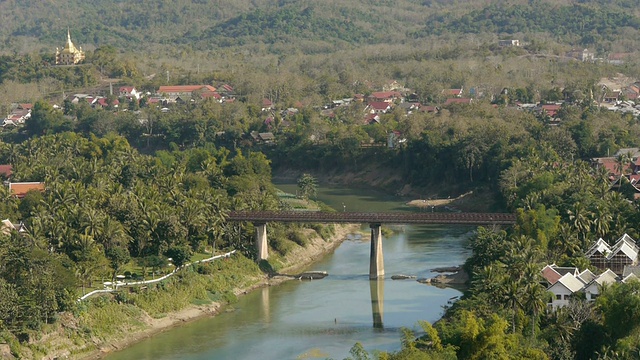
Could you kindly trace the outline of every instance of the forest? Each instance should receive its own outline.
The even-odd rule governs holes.
[[[13,165],[12,181],[42,181],[47,189],[16,199],[5,186],[0,187],[2,217],[26,224],[28,234],[0,234],[3,263],[0,269],[0,337],[17,357],[46,353],[33,342],[54,325],[75,323],[70,338],[79,343],[108,338],[123,329],[111,321],[116,316],[134,320],[141,312],[159,317],[198,301],[234,301],[233,287],[278,266],[278,258],[305,244],[303,232],[313,231],[325,238],[331,234],[330,226],[276,226],[270,230],[274,260],[267,264],[255,264],[251,224],[233,225],[224,221],[229,210],[286,208],[271,182],[272,171],[291,170],[318,175],[367,171],[373,159],[390,176],[385,189],[410,185],[419,190],[437,186],[442,197],[472,191],[487,197],[482,209],[518,213],[518,224],[508,229],[479,228],[469,243],[473,253],[464,266],[471,278],[467,293],[435,324],[420,322],[422,333],[403,330],[400,351],[376,354],[381,359],[635,359],[640,349],[638,282],[609,286],[593,304],[578,299],[556,312],[545,311],[549,295],[541,284],[540,270],[548,263],[594,270],[583,253],[600,237],[610,242],[624,234],[640,238],[638,201],[622,164],[634,159],[618,158],[620,172],[613,185],[609,174],[590,160],[640,145],[640,118],[604,109],[599,102],[607,93],[600,79],[627,78],[631,84],[640,77],[637,55],[618,65],[604,61],[582,62],[566,54],[587,48],[603,59],[615,52],[632,54],[638,47],[639,16],[637,2],[628,0],[464,2],[446,0],[346,1],[165,1],[107,2],[69,0],[65,2],[1,1],[0,108],[5,115],[19,102],[34,105],[24,126],[0,130],[0,163]],[[198,256],[234,249],[242,255],[230,262],[197,268],[148,291],[129,293],[78,303],[77,297],[127,269],[166,269],[168,257],[178,266]],[[167,111],[148,103],[121,99],[117,109],[108,86],[128,85],[153,94],[161,84],[232,84],[236,101],[197,100],[168,105]],[[399,81],[416,101],[439,108],[439,112],[405,112],[398,107],[371,124],[363,124],[363,103],[334,108],[328,117],[321,110],[332,101],[381,90],[391,80]],[[54,49],[63,45],[68,27],[75,44],[87,50],[86,62],[78,66],[52,67]],[[476,101],[469,105],[445,105],[444,89],[473,89]],[[563,103],[555,118],[516,108],[522,103]],[[110,105],[101,110],[69,99],[76,92],[107,96]],[[258,144],[248,135],[253,131],[274,133],[274,145]],[[406,142],[392,149],[385,146],[390,132],[401,133]],[[521,39],[520,47],[498,47],[499,39]],[[371,359],[358,343],[352,350],[353,359]],[[265,97],[274,103],[273,111],[261,111]]]

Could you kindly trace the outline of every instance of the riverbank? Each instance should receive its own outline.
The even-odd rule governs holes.
[[[74,349],[68,349],[67,354],[49,354],[45,359],[65,358],[90,360],[101,359],[113,352],[118,351],[160,333],[196,320],[217,315],[223,310],[224,305],[217,302],[205,305],[193,305],[179,311],[170,313],[158,320],[144,315],[145,323],[142,329],[127,334],[126,338],[119,338],[105,339],[95,344],[96,350],[73,355]],[[334,250],[346,239],[348,234],[360,231],[358,225],[336,225],[334,235],[328,240],[321,239],[313,230],[308,229],[306,235],[310,236],[316,234],[310,240],[306,247],[297,247],[281,260],[283,265],[278,274],[293,274],[309,266]],[[234,289],[235,295],[240,296],[265,286],[274,286],[291,279],[291,276],[274,276],[264,275],[249,286]]]
[[[399,173],[388,169],[368,166],[358,171],[347,171],[320,173],[311,173],[317,180],[319,184],[337,185],[360,189],[374,189],[397,197],[404,201],[407,206],[427,210],[433,207],[435,211],[489,212],[498,212],[503,211],[503,207],[496,199],[496,193],[486,188],[477,188],[472,191],[444,184],[436,184],[432,186],[419,187],[406,183]],[[277,168],[272,175],[274,183],[286,183],[295,184],[297,180],[302,174],[299,170],[282,168]]]

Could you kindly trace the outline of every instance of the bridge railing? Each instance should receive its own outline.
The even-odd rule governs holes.
[[[324,212],[302,211],[231,211],[228,216],[229,221],[274,222],[313,222],[336,223],[374,223],[417,224],[467,224],[472,225],[503,224],[510,225],[516,222],[516,214],[508,213],[454,213],[432,212],[426,213],[392,212],[383,213],[367,212]]]

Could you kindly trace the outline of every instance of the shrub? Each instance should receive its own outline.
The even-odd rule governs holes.
[[[301,232],[296,230],[293,230],[288,233],[287,238],[290,240],[303,247],[306,247],[308,243],[308,240],[306,236]]]

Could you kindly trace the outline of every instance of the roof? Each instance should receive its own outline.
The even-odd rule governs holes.
[[[7,178],[9,178],[12,174],[12,165],[8,164],[3,164],[5,165],[0,165],[0,175],[2,175]]]
[[[624,267],[622,277],[625,278],[629,275],[631,274],[635,274],[636,276],[640,277],[640,266],[635,266],[627,265],[625,266]]]
[[[600,239],[598,239],[594,245],[592,245],[590,249],[586,252],[586,256],[588,257],[592,256],[596,253],[598,253],[602,254],[606,256],[611,252],[611,248],[609,246],[601,237]]]
[[[571,275],[576,276],[578,275],[578,268],[574,267],[562,267],[554,266],[554,270],[560,274],[560,275],[571,274]]]
[[[451,96],[458,96],[462,95],[463,91],[463,89],[445,89],[444,91],[443,89],[443,94]]]
[[[19,198],[24,197],[28,192],[33,190],[44,191],[45,189],[45,182],[17,182],[15,183],[9,183],[9,189],[11,193]]]
[[[592,272],[588,269],[585,269],[584,271],[579,274],[578,273],[578,278],[586,284],[587,284],[594,280],[597,276]]]
[[[259,133],[259,137],[264,141],[273,140],[275,138],[273,134],[274,133],[268,132],[264,133]]]
[[[121,92],[131,93],[135,88],[132,86],[123,86],[118,90]]]
[[[551,264],[553,265],[548,265],[543,268],[541,272],[544,279],[551,285],[555,284],[561,277],[561,276],[558,272],[554,270],[555,264]]]
[[[375,110],[380,111],[385,111],[389,109],[390,108],[390,104],[386,102],[370,102],[368,105]]]
[[[552,287],[562,286],[564,287],[573,293],[580,291],[584,286],[585,284],[573,275],[569,273],[567,273],[558,280]]]
[[[635,260],[638,255],[638,246],[636,246],[635,242],[629,235],[625,234],[618,240],[611,250],[611,255],[608,257],[612,257],[616,255],[621,252],[626,255],[630,259]]]
[[[384,91],[382,92],[375,92],[371,93],[370,97],[372,98],[379,99],[390,99],[397,98],[401,97],[401,93],[396,91]]]
[[[471,98],[449,98],[445,101],[444,105],[455,104],[469,104],[473,101],[472,100]]]
[[[215,87],[208,85],[176,85],[172,86],[160,86],[158,93],[190,93],[199,90],[207,90],[212,92],[217,91]]]
[[[616,282],[618,277],[612,270],[608,269],[596,277],[593,281],[595,283],[602,285]]]

